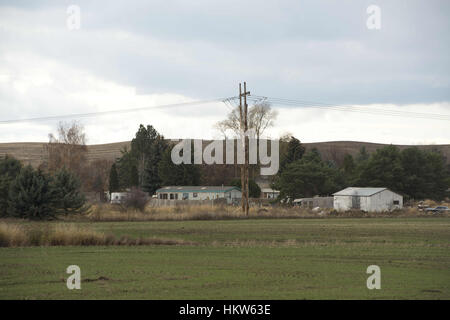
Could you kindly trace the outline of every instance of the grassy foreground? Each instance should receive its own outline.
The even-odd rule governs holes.
[[[0,299],[253,299],[450,299],[450,218],[391,218],[367,219],[293,219],[202,221],[99,222],[94,223],[76,222],[79,227],[88,226],[94,230],[116,236],[151,237],[182,240],[193,244],[180,246],[153,245],[145,246],[67,246],[0,248]],[[67,290],[65,282],[67,265],[81,266],[82,290]],[[366,286],[366,268],[373,263],[381,268],[381,290],[368,290]]]

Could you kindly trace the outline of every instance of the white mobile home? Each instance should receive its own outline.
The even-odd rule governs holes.
[[[333,203],[334,210],[343,211],[354,209],[370,212],[374,212],[391,211],[395,209],[399,209],[403,207],[403,197],[397,193],[393,192],[386,188],[358,187],[350,187],[333,194],[334,198]]]
[[[230,186],[166,186],[156,190],[156,194],[158,199],[172,200],[181,200],[192,201],[203,200],[226,199],[228,204],[235,203],[241,199],[242,195],[241,191],[238,187]]]

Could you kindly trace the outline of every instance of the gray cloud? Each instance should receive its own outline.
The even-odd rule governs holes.
[[[161,1],[136,1],[95,1],[22,1],[0,2],[0,118],[7,119],[132,107],[155,103],[155,96],[165,94],[173,97],[163,102],[231,96],[236,94],[238,81],[247,80],[252,94],[317,101],[335,104],[356,104],[391,103],[399,105],[420,103],[424,109],[432,102],[446,102],[450,100],[449,22],[450,2],[442,0],[420,1],[349,1],[320,0],[290,1]],[[378,31],[366,29],[366,7],[375,3],[381,7],[382,28]],[[81,7],[81,30],[71,32],[66,28],[67,8],[72,3]]]

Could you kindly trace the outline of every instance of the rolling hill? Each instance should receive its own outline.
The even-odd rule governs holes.
[[[369,153],[373,152],[377,149],[386,145],[384,144],[363,142],[347,141],[335,141],[329,142],[304,143],[305,148],[309,150],[316,147],[325,160],[333,160],[340,164],[346,153],[353,155],[357,154],[363,145]],[[10,155],[20,160],[25,164],[30,164],[36,168],[42,162],[45,153],[44,148],[45,143],[36,142],[26,143],[0,143],[0,156]],[[92,145],[87,146],[88,150],[87,159],[91,161],[98,159],[104,159],[113,160],[121,156],[121,150],[126,147],[130,149],[130,141]],[[428,150],[439,150],[447,159],[447,163],[450,163],[450,143],[443,145],[417,145],[418,148]],[[401,149],[411,147],[411,145],[396,145]]]

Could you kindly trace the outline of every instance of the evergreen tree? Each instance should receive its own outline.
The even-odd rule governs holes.
[[[346,175],[352,175],[354,172],[356,168],[356,165],[352,156],[353,155],[347,154],[345,154],[343,161],[343,169]]]
[[[130,174],[130,186],[133,187],[138,187],[139,185],[139,177],[138,170],[136,165],[132,165],[131,167]]]
[[[445,164],[446,160],[444,156],[438,152],[432,151],[428,152],[423,152],[426,160],[426,169],[423,173],[425,182],[425,188],[426,192],[421,196],[424,198],[428,198],[436,200],[441,200],[445,198],[447,194],[447,190],[449,187],[450,177],[450,173],[447,166]],[[414,197],[413,192],[410,196]]]
[[[280,174],[287,165],[297,160],[300,160],[304,154],[305,153],[305,149],[299,140],[294,137],[291,137],[288,143],[287,148],[284,154],[281,155],[280,167],[278,173]]]
[[[55,218],[56,214],[54,204],[55,206],[55,191],[51,183],[51,178],[40,170],[36,171],[30,166],[23,168],[12,183],[9,189],[8,210],[9,215],[14,217],[25,218],[34,220],[49,219]]]
[[[249,179],[249,197],[252,198],[259,198],[261,194],[261,190],[259,186],[253,179]],[[231,182],[231,186],[235,186],[241,189],[241,180],[239,179],[235,179]]]
[[[164,179],[160,175],[159,167],[163,159],[165,153],[169,152],[170,157],[170,149],[162,136],[158,136],[152,143],[150,148],[150,152],[146,163],[142,185],[142,189],[150,195],[153,195],[160,186],[165,183]]]
[[[292,199],[303,197],[311,197],[317,195],[329,195],[339,190],[342,186],[344,181],[339,170],[330,166],[322,161],[319,152],[313,149],[307,153],[299,160],[294,161],[287,166],[281,175],[274,184],[273,188],[280,190],[280,200],[288,197]]]
[[[162,159],[159,164],[158,169],[158,175],[161,179],[158,185],[159,188],[162,185],[192,185],[194,186],[200,184],[200,174],[199,165],[189,164],[184,164],[184,163],[177,165],[172,162],[171,155],[171,150],[167,149],[164,153]]]
[[[137,185],[136,182],[136,175],[135,177],[136,172],[134,172],[135,167],[137,171],[137,160],[131,152],[125,149],[122,152],[122,156],[117,160],[116,165],[116,169],[118,176],[119,185],[119,189],[125,189],[133,187],[133,185],[138,186],[139,184],[139,173],[137,173],[138,177],[137,178]]]
[[[345,154],[343,161],[342,171],[345,181],[344,185],[349,186],[355,185],[354,184],[358,177],[358,167],[354,160],[353,156],[349,154]]]
[[[19,173],[22,167],[21,163],[16,159],[7,155],[0,159],[0,216],[7,216],[9,190],[11,184]]]
[[[154,178],[152,175],[157,172],[158,163],[161,159],[163,153],[167,146],[163,136],[159,134],[153,126],[149,125],[145,127],[141,124],[135,136],[131,142],[131,154],[137,161],[137,168],[139,176],[140,186],[149,185],[152,183],[144,180]]]
[[[393,191],[401,193],[403,189],[404,175],[400,157],[400,152],[398,148],[392,145],[390,145],[376,150],[370,157],[362,168],[362,171],[359,178],[359,185],[374,187],[387,187]]]
[[[109,189],[110,195],[112,192],[116,192],[120,190],[118,175],[116,167],[116,166],[115,162],[111,167],[110,171],[109,182]]]
[[[357,161],[359,162],[363,162],[369,159],[369,155],[370,156],[367,151],[365,146],[363,146],[362,148],[361,146],[359,153],[357,157]]]
[[[56,213],[70,214],[86,212],[88,208],[86,205],[86,200],[85,196],[81,192],[81,183],[79,179],[73,174],[67,170],[66,170],[64,166],[61,170],[57,171],[53,180],[53,186],[55,190],[55,202],[54,202]]]

